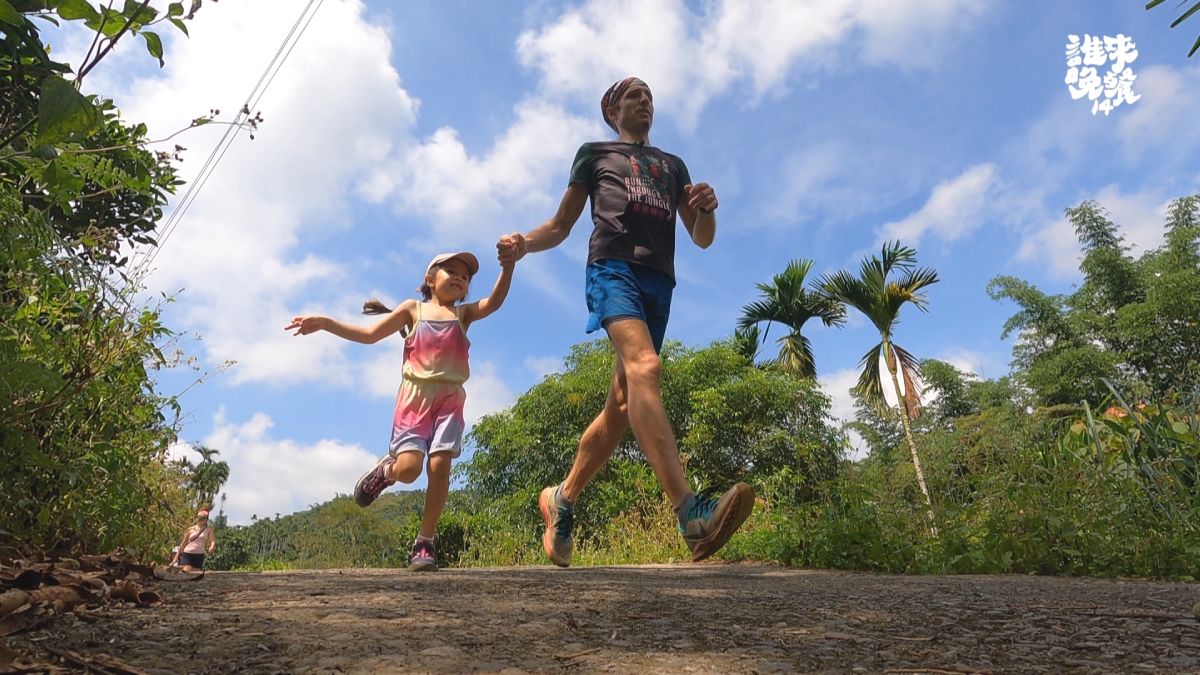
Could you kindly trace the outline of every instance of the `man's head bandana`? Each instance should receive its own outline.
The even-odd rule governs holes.
[[[615,131],[618,131],[615,122],[609,118],[608,109],[617,103],[628,89],[635,85],[639,85],[649,89],[645,82],[636,77],[628,77],[614,83],[604,94],[601,100],[601,109],[602,115],[606,124]]]

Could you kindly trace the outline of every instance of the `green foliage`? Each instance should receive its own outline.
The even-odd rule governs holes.
[[[201,456],[201,461],[194,465],[187,459],[178,460],[176,464],[187,476],[185,489],[191,499],[192,504],[198,509],[203,508],[211,509],[215,496],[228,478],[230,470],[227,463],[213,459],[220,451],[202,446],[197,446],[193,449]]]
[[[68,253],[94,263],[120,268],[127,262],[121,254],[121,244],[153,244],[153,230],[171,193],[178,184],[172,162],[181,146],[172,152],[150,151],[144,125],[124,122],[110,100],[80,93],[80,80],[102,60],[122,38],[141,34],[151,54],[162,63],[163,54],[161,38],[147,28],[168,19],[180,27],[179,10],[169,17],[144,2],[127,2],[122,10],[98,8],[83,0],[53,0],[46,2],[4,3],[18,17],[5,23],[0,42],[0,87],[6,92],[0,105],[0,187],[19,193],[25,206],[42,212]],[[78,68],[51,60],[35,19],[63,22],[81,22],[98,34]]]
[[[700,481],[719,485],[729,481],[746,481],[757,484],[785,468],[792,469],[794,499],[801,499],[811,495],[815,485],[833,476],[847,443],[844,437],[829,425],[830,401],[812,379],[800,379],[778,370],[751,369],[728,381],[693,394],[689,428],[680,440],[680,449],[688,470]]]
[[[844,323],[845,309],[842,304],[818,289],[805,290],[806,278],[812,267],[811,260],[795,260],[790,262],[782,273],[775,275],[770,284],[756,284],[764,299],[745,305],[738,330],[745,331],[765,322],[767,326],[761,337],[765,341],[773,323],[779,323],[787,332],[778,338],[779,351],[774,364],[801,377],[816,378],[816,367],[810,341],[800,332],[809,319],[819,319],[827,326],[839,326]],[[744,340],[747,333],[737,333],[738,341]]]
[[[931,430],[923,435],[930,487],[938,495],[938,538],[923,537],[924,516],[920,494],[915,490],[911,464],[890,466],[873,458],[844,466],[836,478],[821,484],[818,498],[798,505],[788,500],[786,473],[763,485],[764,502],[722,555],[731,559],[770,559],[793,565],[913,573],[1019,573],[1196,578],[1200,571],[1200,517],[1195,490],[1186,481],[1195,479],[1197,413],[1140,410],[1141,419],[1121,408],[1087,422],[1080,409],[1054,408],[1028,414],[1008,405],[955,419],[952,428]],[[1142,469],[1128,459],[1130,442],[1141,445]],[[1158,429],[1157,441],[1146,440],[1155,432],[1135,432],[1139,424]]]
[[[975,382],[975,378],[969,373],[964,373],[951,364],[933,359],[925,359],[920,362],[920,368],[924,385],[922,392],[923,397],[935,396],[933,402],[927,406],[921,419],[931,426],[936,427],[946,426],[953,419],[975,413],[979,411],[976,403],[969,395],[969,386]]]
[[[897,412],[892,410],[879,411],[876,406],[870,405],[860,397],[854,395],[854,420],[845,424],[845,428],[858,433],[867,445],[870,455],[879,462],[894,463],[898,458],[895,452],[905,441],[903,428]]]
[[[1169,208],[1164,245],[1135,259],[1129,257],[1114,227],[1099,204],[1090,201],[1067,211],[1085,252],[1080,267],[1085,280],[1072,295],[1049,297],[1025,281],[1005,276],[994,278],[987,289],[992,298],[1012,300],[1020,310],[1006,322],[1003,337],[1018,335],[1013,362],[1020,385],[1029,389],[1036,404],[1047,406],[1085,402],[1094,407],[1110,395],[1102,380],[1109,380],[1142,398],[1167,397],[1193,383],[1200,372],[1200,260],[1200,197],[1190,196],[1174,200]]]
[[[147,244],[169,194],[177,185],[171,154],[148,151],[145,125],[125,123],[109,100],[79,93],[81,80],[125,37],[142,33],[152,54],[161,60],[161,42],[144,30],[164,18],[147,2],[127,1],[120,10],[80,0],[0,0],[0,189],[0,446],[4,469],[0,477],[0,544],[57,553],[97,552],[123,546],[157,558],[190,517],[182,470],[166,460],[167,446],[175,440],[178,403],[154,391],[154,371],[175,363],[162,352],[173,336],[160,322],[158,308],[136,302],[137,285],[113,286],[126,263],[124,253]],[[80,22],[96,33],[92,45],[77,68],[52,60],[39,31],[39,23]]]
[[[1174,28],[1193,15],[1200,11],[1200,2],[1196,2],[1186,10],[1170,24],[1170,28]],[[1198,37],[1189,50],[1188,55],[1189,58],[1195,54],[1200,48],[1200,37]],[[1151,9],[1163,3],[1165,0],[1150,0],[1145,6],[1147,10]],[[1180,1],[1179,5],[1184,4]]]
[[[900,376],[905,382],[905,404],[909,417],[915,417],[920,378],[919,366],[916,358],[892,342],[892,334],[902,307],[908,303],[923,311],[927,311],[927,299],[922,291],[939,280],[933,268],[916,268],[916,250],[901,245],[898,241],[884,244],[879,255],[864,259],[857,277],[844,270],[822,277],[818,285],[831,297],[860,311],[879,331],[882,341],[866,353],[859,364],[863,369],[854,391],[856,395],[882,411],[886,407],[879,365],[882,360],[893,377]],[[888,279],[893,274],[900,275],[899,279]]]
[[[900,411],[899,419],[908,443],[916,480],[929,508],[929,533],[936,538],[937,531],[932,508],[933,498],[928,488],[917,447],[911,431],[911,421],[919,415],[921,384],[921,371],[917,358],[894,342],[893,331],[899,320],[899,311],[907,303],[923,311],[928,310],[924,289],[939,281],[936,270],[916,267],[916,251],[897,242],[884,243],[879,255],[864,259],[857,277],[844,270],[823,277],[818,284],[829,296],[860,311],[879,331],[881,341],[870,349],[860,360],[862,371],[852,392],[857,399],[874,409],[881,417],[889,414],[879,363],[886,366]],[[894,274],[898,279],[889,279]]]
[[[405,567],[408,562],[409,547],[419,529],[424,500],[423,490],[383,494],[370,508],[362,509],[349,497],[341,496],[297,513],[254,520],[251,525],[227,527],[218,531],[218,544],[214,553],[206,562],[206,567],[219,570],[305,569],[351,567]],[[453,491],[438,525],[436,535],[439,564],[445,566],[479,564],[475,541],[486,541],[488,552],[500,548],[497,537],[501,532],[491,525],[496,521],[484,503],[469,491]]]
[[[828,424],[829,401],[811,381],[779,370],[760,370],[748,362],[733,340],[694,350],[669,342],[664,350],[663,401],[676,435],[687,472],[695,486],[722,488],[739,479],[755,482],[786,465],[804,480],[793,485],[801,493],[832,473],[845,446],[845,438]],[[538,490],[561,481],[568,473],[582,433],[604,404],[612,373],[613,354],[607,340],[573,346],[564,372],[552,375],[520,397],[510,410],[481,419],[472,432],[473,455],[459,470],[468,487],[493,504],[494,515],[525,536],[529,546],[537,549],[539,517],[535,505]],[[576,536],[586,547],[600,542],[613,517],[646,518],[663,497],[630,432],[619,443],[613,460],[599,473],[576,509]]]
[[[174,422],[162,412],[177,407],[174,401],[154,393],[151,371],[168,364],[158,345],[170,336],[154,308],[139,308],[130,302],[130,292],[114,290],[92,276],[87,266],[74,262],[55,246],[56,238],[36,214],[24,210],[13,194],[0,190],[0,375],[0,440],[4,469],[0,476],[0,522],[4,523],[3,539],[30,547],[78,552],[108,550],[118,545],[156,552],[180,524],[175,514],[183,502],[180,471],[167,465],[166,449],[175,436]]]

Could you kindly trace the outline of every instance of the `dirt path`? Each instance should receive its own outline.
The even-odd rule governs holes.
[[[1200,584],[1010,576],[914,577],[807,571],[743,565],[690,565],[595,568],[560,570],[551,568],[455,569],[425,575],[387,569],[253,574],[212,572],[203,581],[160,584],[169,601],[153,609],[111,609],[94,625],[63,619],[48,629],[10,639],[10,648],[21,650],[33,644],[54,645],[84,654],[107,653],[152,673],[479,671],[515,672],[933,672],[1200,672],[1200,622],[1192,617],[1192,606],[1200,600]]]

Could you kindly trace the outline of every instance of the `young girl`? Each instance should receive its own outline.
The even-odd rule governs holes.
[[[202,570],[206,554],[211,554],[215,548],[216,540],[215,533],[209,525],[209,513],[206,509],[202,509],[197,512],[196,522],[186,530],[169,564],[180,567],[183,571],[194,572]]]
[[[403,379],[398,392],[389,452],[354,486],[355,503],[366,508],[383,490],[397,482],[411,483],[418,478],[427,455],[428,483],[420,531],[409,554],[411,571],[436,571],[435,529],[447,498],[452,460],[460,455],[464,427],[465,382],[469,376],[467,327],[494,312],[502,305],[511,284],[514,263],[505,264],[488,298],[462,305],[472,276],[479,270],[479,262],[471,252],[439,254],[430,261],[420,290],[423,301],[407,300],[393,310],[372,299],[363,305],[366,314],[387,314],[371,327],[352,326],[323,316],[296,316],[286,328],[301,336],[323,330],[348,340],[371,344],[399,331],[405,339]]]

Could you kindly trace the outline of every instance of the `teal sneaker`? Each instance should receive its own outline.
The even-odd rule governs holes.
[[[556,503],[556,493],[559,486],[551,486],[542,490],[539,496],[539,508],[546,525],[542,541],[545,552],[551,561],[556,565],[562,567],[569,567],[573,546],[571,535],[573,527],[573,512],[570,507],[560,506]]]
[[[697,562],[710,556],[722,547],[749,516],[753,508],[754,500],[754,490],[746,483],[737,483],[716,500],[703,495],[698,495],[686,515],[686,524],[680,526],[680,531],[693,556],[692,561]]]

